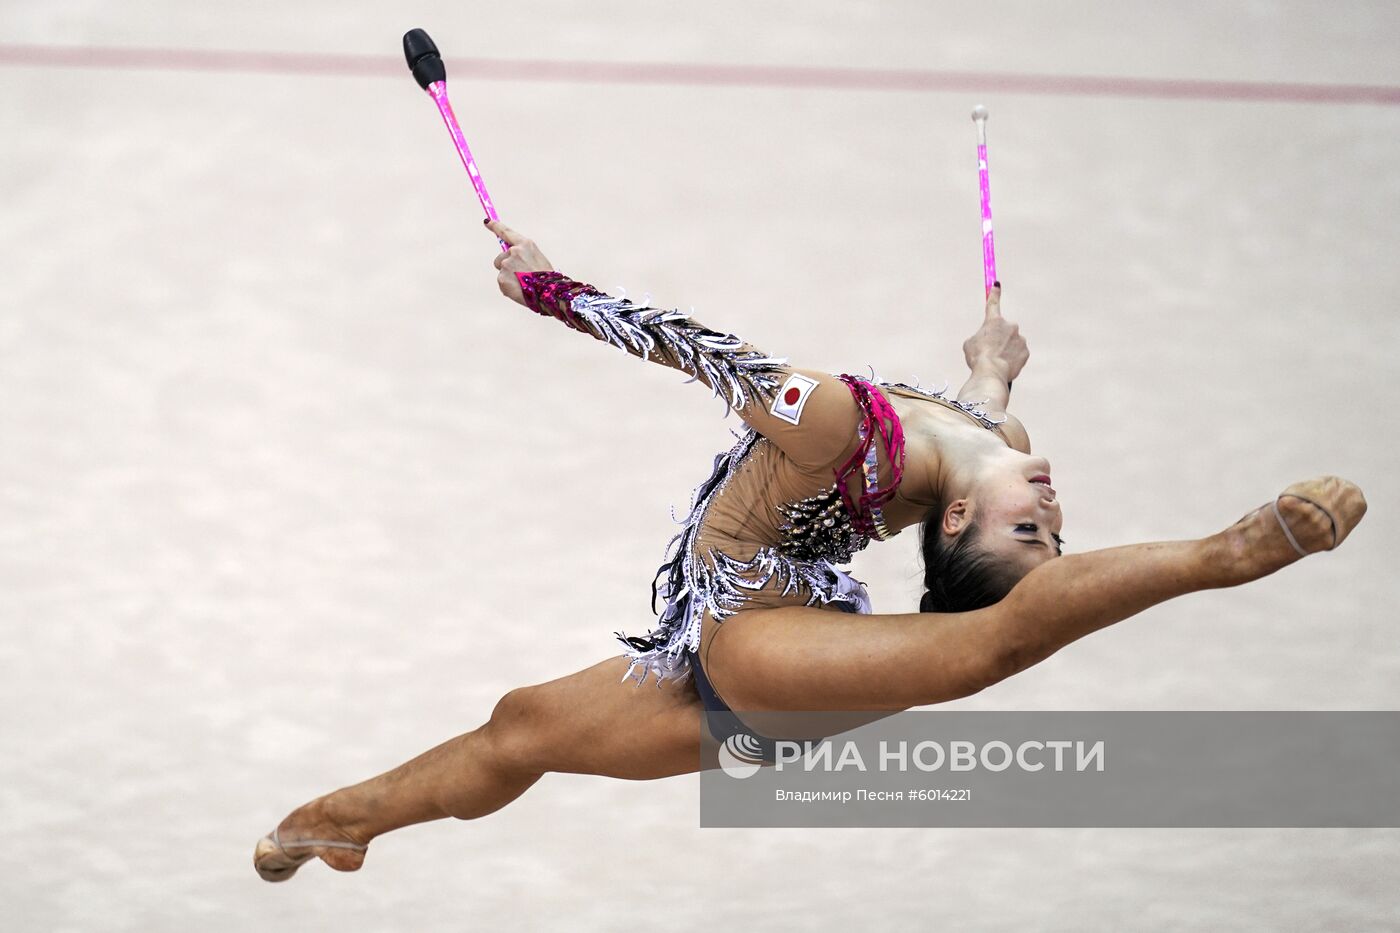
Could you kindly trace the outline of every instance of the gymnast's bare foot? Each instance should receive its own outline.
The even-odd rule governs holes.
[[[1322,476],[1291,485],[1273,501],[1251,512],[1217,537],[1221,546],[1221,569],[1227,572],[1229,585],[1251,581],[1272,573],[1306,556],[1337,547],[1357,525],[1367,510],[1366,498],[1356,484],[1336,476]]]
[[[324,797],[298,808],[282,821],[274,832],[258,841],[254,855],[254,868],[264,880],[275,882],[290,879],[303,863],[318,857],[336,871],[357,871],[363,863],[368,839],[357,836],[354,831],[333,818],[333,809]]]

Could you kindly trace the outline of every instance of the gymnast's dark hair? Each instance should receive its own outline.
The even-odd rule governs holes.
[[[920,602],[920,611],[948,613],[973,611],[995,604],[1005,597],[1020,579],[1019,574],[988,552],[976,546],[981,530],[975,522],[970,523],[951,542],[945,540],[941,532],[942,509],[937,509],[930,514],[921,527],[922,552],[925,570],[925,591]]]

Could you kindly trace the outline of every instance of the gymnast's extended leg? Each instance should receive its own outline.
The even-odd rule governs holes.
[[[733,710],[751,712],[806,710],[900,710],[968,696],[1038,662],[1073,641],[1166,600],[1195,591],[1239,585],[1264,576],[1300,559],[1269,505],[1220,533],[1199,540],[1131,545],[1053,559],[1032,570],[1001,602],[979,611],[956,614],[923,613],[857,616],[801,607],[744,611],[718,626],[708,622],[701,648],[704,668],[714,687]],[[1339,545],[1365,513],[1365,500],[1357,486],[1332,476],[1293,485],[1276,503],[1299,546],[1310,553]],[[765,732],[762,719],[747,719],[756,732]]]
[[[472,819],[494,812],[521,795],[546,772],[586,773],[641,781],[693,772],[700,768],[703,710],[690,683],[639,684],[621,680],[630,662],[619,656],[558,680],[510,691],[498,702],[488,722],[474,730],[450,740],[377,777],[321,797],[292,812],[278,827],[282,849],[265,838],[255,853],[255,866],[267,881],[286,880],[301,862],[316,855],[338,870],[359,869],[364,853],[347,848],[295,846],[295,840],[328,840],[364,846],[376,836],[407,825],[449,817]]]
[[[1237,585],[1267,575],[1298,559],[1272,513],[1264,508],[1222,532],[1200,540],[1126,546],[1052,560],[1035,569],[999,604],[973,613],[861,616],[807,608],[748,610],[707,631],[702,651],[710,680],[734,709],[742,711],[839,710],[893,711],[965,697],[1036,663],[1080,637],[1187,592]],[[363,855],[350,849],[294,846],[293,839],[335,840],[362,845],[392,829],[449,816],[468,819],[490,814],[519,796],[547,771],[585,773],[650,780],[699,769],[702,707],[689,684],[666,683],[659,688],[619,683],[628,661],[618,657],[556,681],[512,691],[501,700],[488,723],[376,778],[317,799],[292,813],[279,826],[285,850],[264,839],[254,857],[263,878],[282,881],[312,854],[343,870],[358,869]],[[1295,538],[1310,552],[1339,544],[1365,513],[1365,499],[1354,485],[1331,478],[1291,487],[1326,507],[1326,511],[1301,499],[1283,499],[1279,507]]]

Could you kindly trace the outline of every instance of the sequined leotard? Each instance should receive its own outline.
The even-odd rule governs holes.
[[[652,587],[659,624],[645,636],[618,635],[632,663],[627,672],[643,683],[650,672],[658,682],[695,672],[706,689],[696,656],[706,615],[719,624],[743,609],[798,604],[870,612],[865,586],[837,567],[873,541],[890,537],[880,510],[898,491],[903,465],[903,427],[881,388],[908,391],[960,409],[991,429],[999,423],[975,407],[914,386],[881,383],[793,368],[732,336],[707,329],[678,311],[657,309],[610,296],[555,272],[518,274],[528,307],[636,355],[687,372],[713,389],[748,425],[732,449],[717,456],[711,476],[700,485]]]

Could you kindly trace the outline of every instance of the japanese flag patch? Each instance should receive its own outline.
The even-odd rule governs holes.
[[[770,412],[775,417],[795,425],[799,424],[802,410],[813,389],[819,384],[817,381],[793,372],[788,377],[774,399]]]

